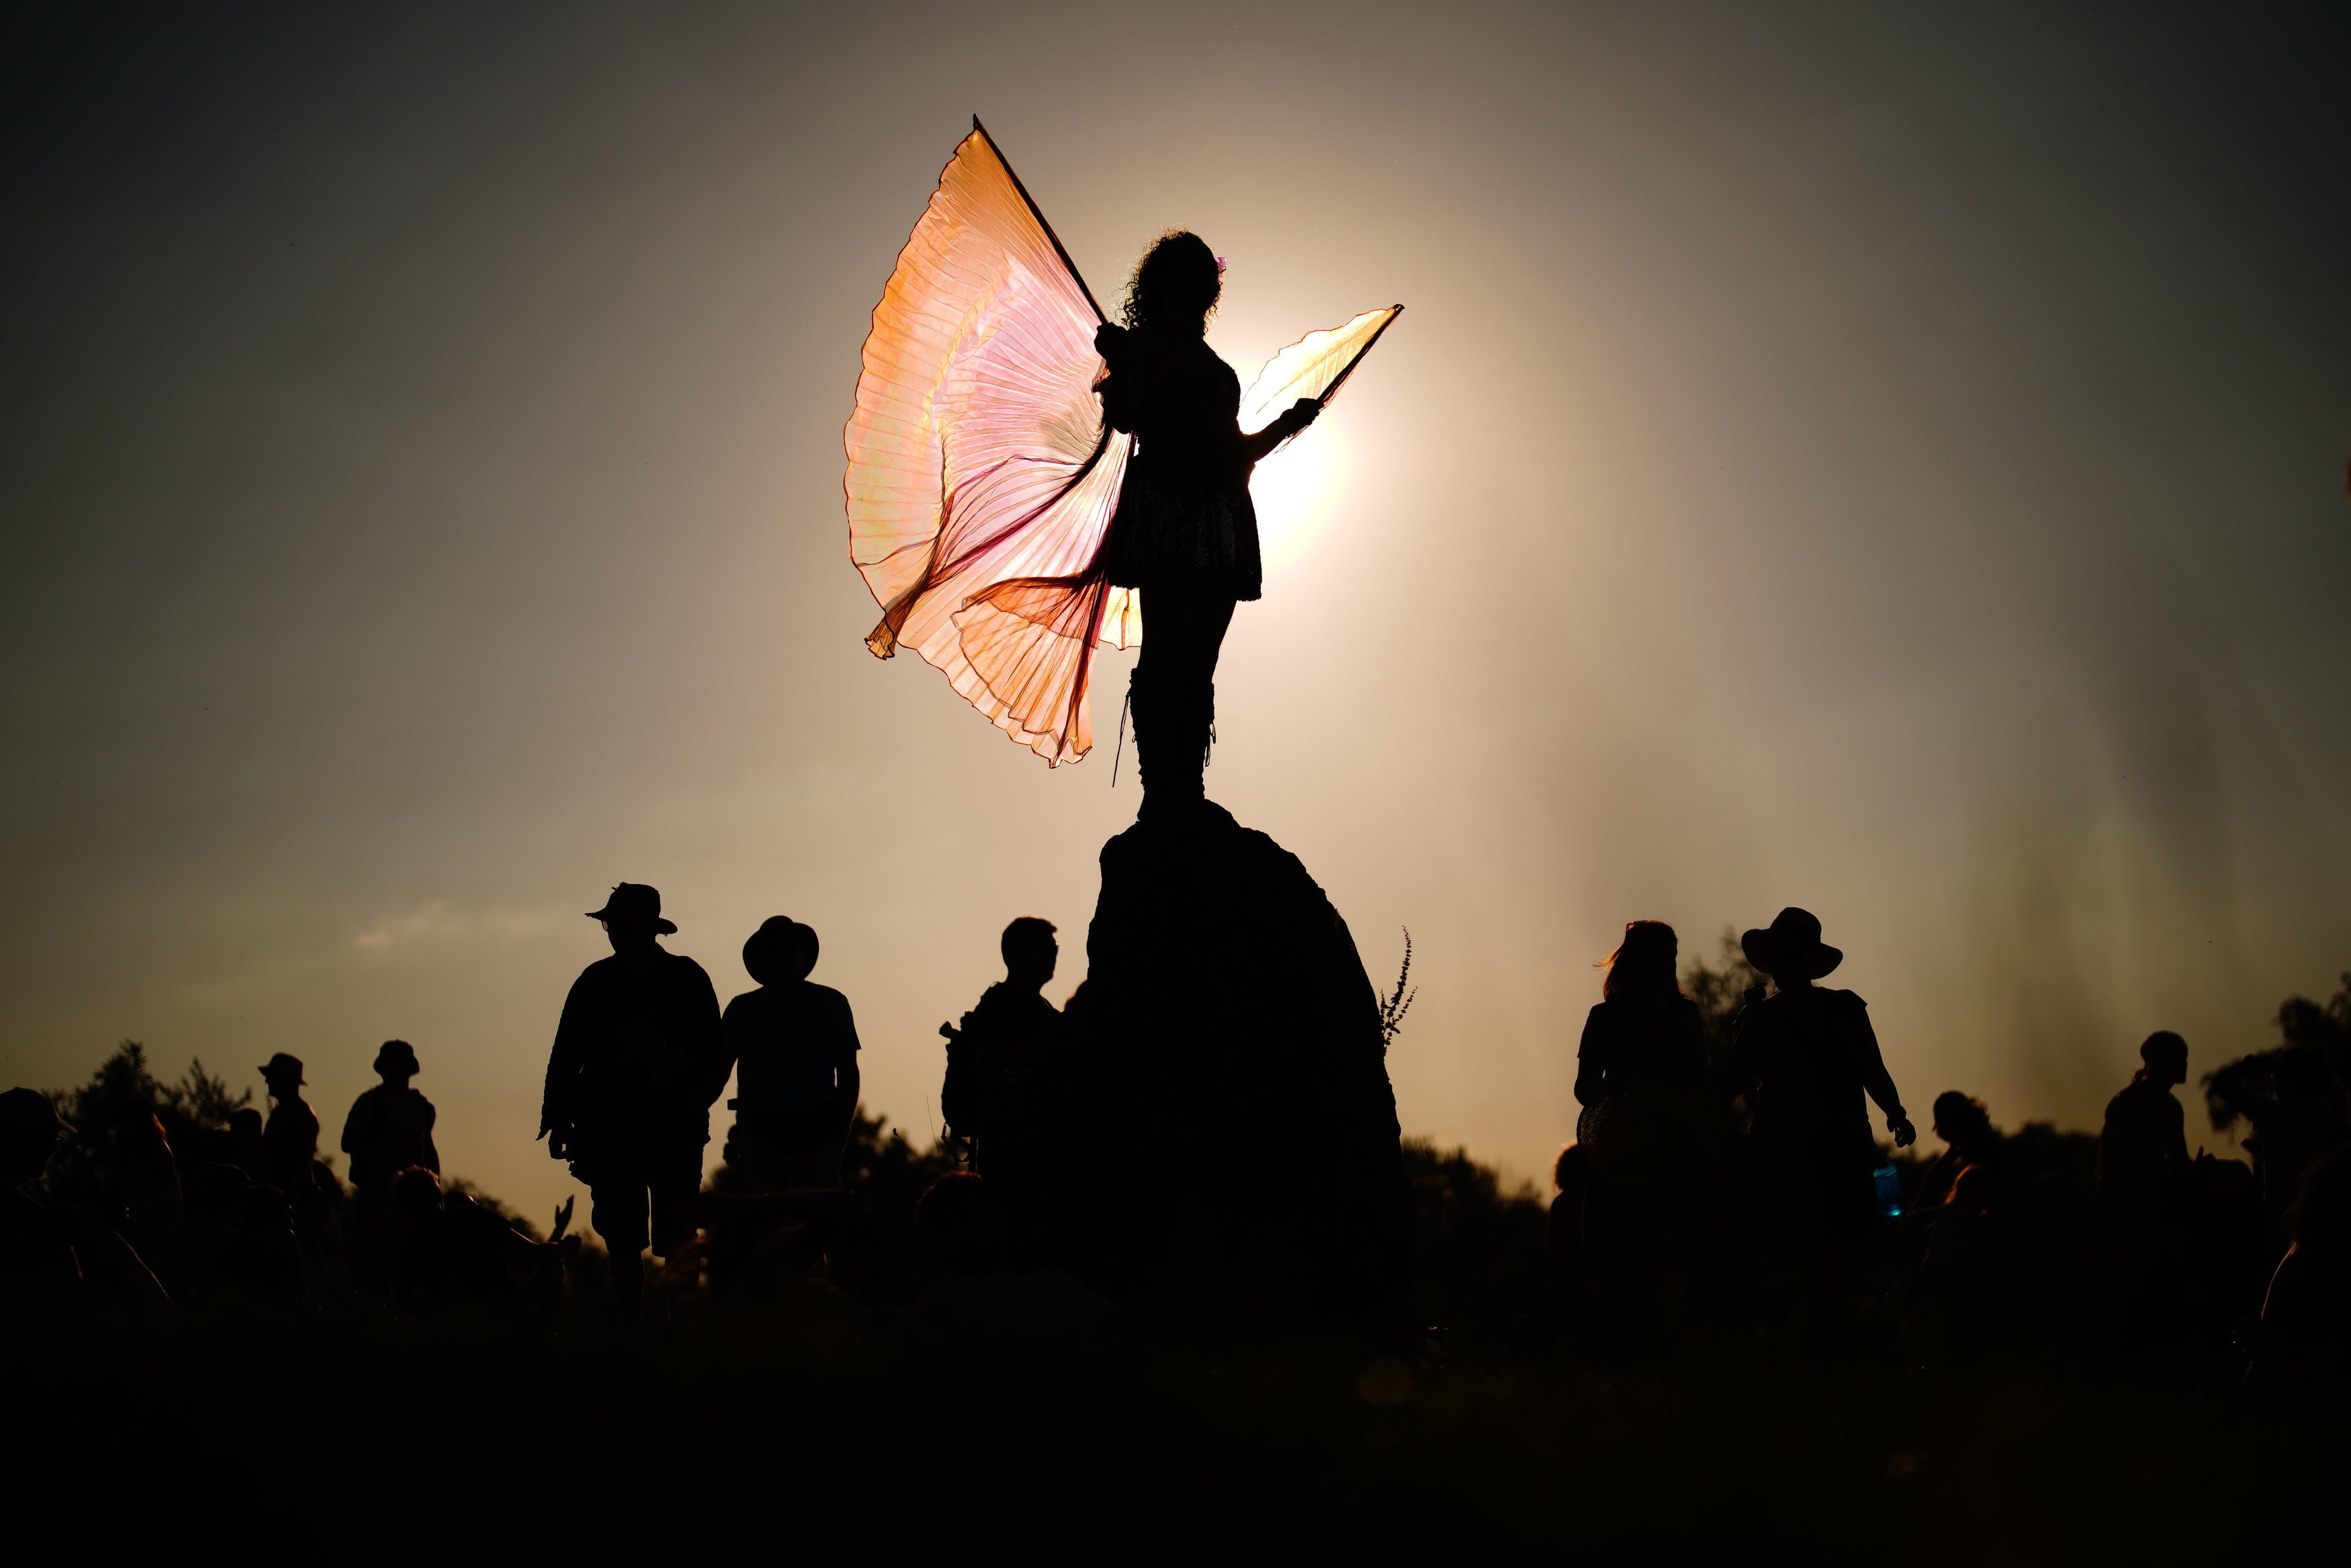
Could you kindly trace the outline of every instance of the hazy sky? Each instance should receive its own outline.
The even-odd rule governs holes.
[[[12,7],[4,47],[0,684],[0,1080],[64,1085],[133,1035],[174,1073],[193,1054],[244,1085],[272,1050],[303,1055],[330,1141],[381,1039],[416,1043],[446,1165],[542,1216],[570,1183],[531,1141],[545,1054],[568,982],[606,948],[587,911],[618,878],[653,882],[724,996],[745,987],[739,943],[769,913],[811,921],[863,1033],[867,1103],[927,1139],[944,1058],[935,1027],[977,999],[1013,914],[1062,926],[1061,997],[1080,979],[1099,848],[1140,799],[1130,760],[1048,772],[910,657],[878,664],[861,643],[877,611],[845,555],[841,444],[870,311],[947,154],[979,111],[1103,297],[1157,229],[1193,226],[1231,264],[1213,343],[1244,372],[1302,331],[1396,299],[1410,308],[1324,422],[1261,472],[1270,576],[1227,643],[1212,794],[1303,857],[1385,979],[1411,927],[1422,995],[1390,1060],[1405,1125],[1533,1174],[1573,1127],[1573,1049],[1600,957],[1628,918],[1671,919],[1692,949],[1797,902],[1822,915],[1911,1106],[1962,1086],[2000,1118],[2091,1124],[2153,1027],[2186,1033],[2199,1070],[2263,1040],[2274,1004],[2351,965],[2351,36],[2340,6],[1776,5],[642,6]],[[1096,730],[1110,734],[1124,658],[1109,658]]]

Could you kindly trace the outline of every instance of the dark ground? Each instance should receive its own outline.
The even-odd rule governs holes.
[[[2252,1407],[2224,1373],[2162,1377],[1987,1369],[1907,1374],[1865,1354],[1830,1361],[1723,1342],[1667,1369],[1594,1368],[1559,1350],[1379,1361],[1364,1342],[1270,1331],[1217,1344],[1168,1326],[1061,1339],[948,1333],[912,1313],[869,1313],[816,1285],[781,1319],[620,1336],[599,1328],[354,1319],[61,1345],[16,1361],[11,1404],[37,1437],[16,1461],[20,1505],[64,1510],[164,1548],[186,1532],[265,1518],[304,1554],[522,1544],[568,1552],[658,1538],[684,1550],[744,1550],[839,1541],[931,1552],[994,1540],[1126,1556],[1205,1549],[1362,1551],[1451,1560],[1515,1548],[1683,1557],[1728,1552],[1885,1563],[2172,1561],[2252,1556],[2337,1507],[2348,1443],[2342,1424]]]

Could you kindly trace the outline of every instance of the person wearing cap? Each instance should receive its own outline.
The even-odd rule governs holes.
[[[381,1082],[360,1095],[349,1113],[340,1144],[350,1159],[350,1180],[357,1192],[357,1234],[361,1278],[379,1289],[389,1285],[392,1182],[402,1171],[418,1167],[438,1174],[442,1168],[433,1137],[437,1113],[430,1100],[409,1084],[421,1068],[413,1045],[397,1039],[383,1042],[372,1064]]]
[[[590,918],[601,921],[613,951],[584,970],[569,992],[549,1057],[539,1135],[590,1190],[591,1225],[607,1245],[622,1315],[634,1322],[641,1306],[644,1250],[668,1258],[693,1235],[710,1107],[723,1090],[730,1069],[715,989],[701,965],[664,949],[657,939],[678,929],[661,915],[660,894],[651,886],[623,882]]]
[[[941,1091],[941,1111],[948,1124],[948,1141],[967,1156],[975,1169],[987,1170],[989,1139],[1004,1131],[1025,1077],[1035,1069],[1059,1037],[1061,1015],[1041,993],[1057,971],[1059,950],[1056,927],[1041,917],[1017,917],[1004,929],[998,941],[1007,978],[990,985],[957,1024],[942,1023],[939,1032],[946,1044],[947,1063]]]
[[[1802,909],[1788,908],[1765,929],[1746,930],[1740,941],[1749,961],[1774,982],[1772,995],[1751,987],[1735,1029],[1733,1078],[1751,1095],[1751,1141],[1770,1216],[1786,1231],[1845,1256],[1865,1250],[1874,1233],[1876,1142],[1863,1098],[1876,1101],[1896,1147],[1909,1147],[1917,1136],[1885,1064],[1863,998],[1814,984],[1842,963],[1842,951],[1823,942],[1819,919]]]
[[[812,927],[778,915],[765,921],[744,944],[743,965],[760,988],[731,999],[723,1018],[726,1046],[737,1078],[737,1118],[727,1159],[748,1171],[758,1184],[787,1188],[831,1187],[838,1183],[840,1159],[860,1092],[859,1043],[850,1002],[840,992],[809,980],[820,954],[820,940]]]

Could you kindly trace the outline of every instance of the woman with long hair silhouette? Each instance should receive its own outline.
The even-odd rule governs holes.
[[[1237,373],[1205,343],[1205,327],[1221,296],[1223,264],[1196,234],[1171,230],[1153,244],[1132,274],[1120,326],[1104,324],[1094,339],[1109,370],[1099,387],[1107,424],[1138,438],[1107,537],[1105,565],[1112,586],[1140,589],[1149,633],[1131,680],[1130,701],[1148,814],[1181,811],[1203,799],[1203,774],[1214,723],[1214,671],[1237,602],[1260,597],[1262,564],[1249,479],[1255,462],[1315,420],[1321,405],[1303,398],[1261,431],[1245,434],[1238,422],[1242,390]]]
[[[1222,289],[1221,263],[1196,234],[1172,231],[1153,244],[1133,274],[1119,325],[1101,307],[1034,202],[977,121],[950,161],[874,312],[852,415],[844,434],[851,556],[884,613],[865,641],[879,659],[911,648],[1006,735],[1055,766],[1081,760],[1093,745],[1089,697],[1095,650],[1144,649],[1130,695],[1149,774],[1146,811],[1180,813],[1200,800],[1217,653],[1236,602],[1259,597],[1261,573],[1249,482],[1253,464],[1312,421],[1403,310],[1401,303],[1364,311],[1337,327],[1309,332],[1271,357],[1247,389],[1203,339]]]

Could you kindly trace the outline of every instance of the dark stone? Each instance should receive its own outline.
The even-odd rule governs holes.
[[[1209,803],[1174,817],[1150,817],[1114,837],[1102,850],[1102,887],[1088,936],[1089,975],[1071,1013],[1069,1043],[989,1166],[989,1179],[1032,1212],[1042,1246],[1110,1286],[1164,1295],[1212,1274],[1227,1291],[1302,1293],[1324,1312],[1375,1318],[1399,1307],[1408,1269],[1409,1200],[1376,999],[1344,920],[1297,857]]]

